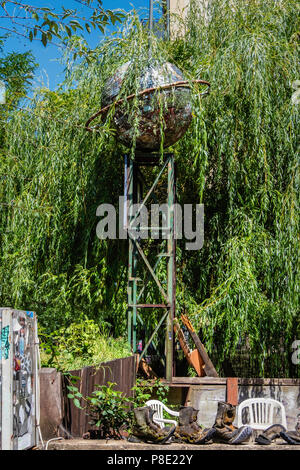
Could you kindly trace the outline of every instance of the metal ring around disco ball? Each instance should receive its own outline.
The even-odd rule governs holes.
[[[98,127],[89,127],[89,124],[99,116],[103,114],[108,111],[110,107],[114,105],[118,105],[126,100],[128,101],[133,98],[137,96],[138,97],[151,93],[157,90],[165,90],[173,87],[177,88],[178,87],[185,87],[190,86],[190,82],[186,80],[184,81],[180,81],[168,84],[150,88],[143,90],[136,94],[132,94],[128,96],[124,99],[120,99],[104,107],[91,116],[88,120],[85,125],[85,129],[90,132],[92,132]],[[202,84],[206,85],[210,88],[210,83],[204,80],[192,80],[193,83]],[[210,92],[206,91],[202,93],[201,92],[201,96],[206,95]]]

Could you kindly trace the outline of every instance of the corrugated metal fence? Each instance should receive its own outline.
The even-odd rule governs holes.
[[[128,396],[132,396],[131,388],[135,385],[136,375],[136,356],[132,356],[100,364],[98,368],[94,367],[86,367],[80,370],[69,371],[71,375],[81,377],[76,385],[83,396],[90,396],[95,389],[97,385],[105,385],[109,382],[116,382],[115,390],[121,391]],[[80,437],[92,427],[89,423],[90,418],[86,414],[84,410],[81,410],[74,405],[72,399],[67,398],[68,391],[67,386],[69,382],[67,377],[65,377],[63,386],[64,404],[65,409],[64,412],[64,428],[70,433],[72,437]]]

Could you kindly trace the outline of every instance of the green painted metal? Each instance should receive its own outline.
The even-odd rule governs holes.
[[[137,290],[136,271],[137,263],[136,248],[133,240],[129,237],[129,246],[128,269],[128,309],[128,340],[132,348],[133,353],[136,353],[137,348],[136,341],[136,334],[137,312],[135,305],[137,303],[136,298]],[[132,159],[129,159],[129,165],[127,160],[125,170],[127,173],[127,198],[128,202],[127,227],[131,222],[133,217],[132,210],[132,206],[136,201],[136,189],[135,178],[134,163]]]
[[[139,301],[147,286],[151,276],[149,272],[148,275],[146,277],[144,284],[141,289],[138,295],[137,301]],[[159,253],[161,254],[157,255],[158,258],[153,268],[153,272],[155,273],[155,271],[160,262],[162,257],[167,255],[164,253]]]
[[[140,361],[146,353],[147,350],[154,337],[157,333],[164,320],[165,320],[167,315],[168,315],[168,310],[162,317],[146,344],[145,347],[140,356]]]
[[[166,359],[166,378],[168,381],[172,381],[173,371],[173,343],[174,345],[173,336],[173,323],[175,315],[175,249],[174,226],[175,217],[174,219],[175,191],[175,177],[174,158],[169,158],[168,165],[168,226],[170,229],[169,237],[167,241],[168,251],[169,256],[167,260],[167,281],[168,297],[170,306],[168,310],[168,314],[166,324],[166,337],[165,341]]]
[[[155,342],[155,337],[165,321],[165,378],[171,382],[174,371],[173,358],[174,341],[173,334],[173,321],[175,314],[175,233],[174,226],[175,218],[174,214],[175,194],[175,167],[174,156],[170,154],[166,155],[163,162],[154,155],[150,155],[152,165],[160,167],[153,183],[143,199],[143,192],[142,183],[147,184],[140,167],[148,165],[147,155],[130,161],[125,167],[127,178],[128,222],[127,229],[131,228],[142,208],[152,197],[157,202],[154,191],[167,170],[168,179],[166,197],[168,208],[168,224],[163,229],[169,231],[169,240],[161,240],[162,247],[154,266],[152,267],[141,245],[142,241],[135,238],[128,229],[129,245],[128,270],[128,340],[133,352],[137,352],[137,318],[144,328],[141,309],[158,308],[165,310],[141,353],[140,359],[145,355],[150,344]],[[164,301],[150,304],[140,302],[142,295],[147,293],[146,288],[151,278],[155,282]],[[155,272],[160,262],[165,257],[167,264],[166,290],[162,285]],[[133,214],[131,205],[137,202],[141,203],[139,209]],[[137,278],[137,271],[140,275],[141,270],[146,272],[143,280]],[[158,229],[162,232],[162,227],[139,227],[151,230]]]
[[[162,295],[168,304],[170,303],[169,297],[168,296],[165,292],[159,280],[155,274],[143,251],[140,245],[137,241],[138,240],[134,240],[134,243],[138,250],[140,255],[147,267],[150,273],[158,287]]]
[[[166,160],[163,165],[153,184],[149,190],[141,204],[140,208],[138,210],[131,221],[130,223],[131,227],[133,223],[141,212],[143,206],[145,206],[146,202],[147,202],[161,177],[163,172],[166,167],[168,163],[168,160]]]

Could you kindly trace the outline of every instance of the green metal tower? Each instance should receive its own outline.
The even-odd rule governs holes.
[[[162,311],[161,316],[154,330],[148,339],[140,356],[140,361],[146,353],[150,343],[154,341],[155,336],[164,326],[165,336],[165,378],[170,382],[174,374],[173,353],[174,346],[173,331],[173,322],[175,314],[176,268],[175,211],[176,192],[175,187],[175,163],[173,154],[165,154],[162,162],[158,154],[136,154],[134,159],[125,158],[125,198],[127,206],[126,226],[129,239],[128,272],[128,340],[133,352],[137,352],[137,321],[144,325],[144,319],[148,309],[154,308]],[[136,226],[135,224],[142,210],[151,199],[158,200],[155,194],[158,187],[161,199],[161,181],[167,173],[167,186],[165,194],[165,200],[167,207],[165,224],[161,226]],[[143,236],[145,232],[154,234],[155,238],[160,233],[159,243],[155,245],[155,249],[160,248],[155,264],[152,267],[143,247]],[[147,287],[150,281],[155,282],[159,293],[159,298],[156,303],[143,302],[140,300],[147,297]],[[145,187],[146,179],[143,174],[143,170],[148,166],[157,167],[158,171],[156,177],[146,193]],[[166,278],[163,282],[158,278],[156,271],[164,257],[166,260]],[[139,204],[137,211],[133,210],[135,203]],[[149,252],[149,242],[147,248]]]

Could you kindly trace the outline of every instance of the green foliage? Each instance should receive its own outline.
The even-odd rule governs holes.
[[[187,133],[173,148],[177,161],[178,199],[181,204],[203,202],[205,206],[205,240],[203,249],[198,252],[186,252],[183,240],[177,244],[177,307],[179,312],[185,308],[221,374],[230,366],[240,376],[240,354],[243,349],[250,354],[247,375],[298,376],[299,369],[291,363],[291,344],[299,335],[299,279],[298,206],[299,182],[297,132],[299,128],[299,108],[292,100],[294,82],[298,79],[298,54],[299,24],[298,5],[295,0],[271,0],[239,1],[211,0],[206,19],[201,15],[196,3],[192,2],[192,12],[186,21],[187,36],[169,41],[152,38],[152,53],[158,62],[171,61],[180,67],[189,79],[200,78],[211,82],[211,94],[202,100],[197,89],[193,88],[193,121]],[[120,66],[130,59],[131,65],[118,99],[137,93],[139,74],[147,62],[149,37],[135,15],[130,13],[121,31],[103,40],[92,56],[75,66],[72,59],[67,62],[68,79],[56,93],[38,89],[26,109],[16,111],[6,124],[5,153],[0,163],[0,250],[1,304],[36,310],[47,333],[79,323],[85,317],[100,325],[109,323],[111,336],[118,337],[126,332],[127,240],[99,240],[96,235],[96,209],[102,203],[110,203],[118,208],[118,198],[123,192],[123,156],[126,151],[116,140],[112,121],[113,107],[93,134],[85,132],[84,124],[90,116],[101,108],[105,83]],[[138,132],[138,97],[130,102],[123,100],[122,109],[133,126],[133,142]],[[153,309],[145,318],[143,329],[152,332],[160,313]],[[144,300],[150,303],[157,293],[157,287],[149,283]],[[165,259],[156,270],[160,281],[165,278]],[[74,44],[70,40],[67,52],[72,57]],[[158,348],[163,349],[163,334],[158,339]]]
[[[155,398],[165,403],[169,387],[165,386],[159,379],[152,381],[148,381],[137,379],[136,384],[132,389],[134,393],[134,397],[127,397],[121,392],[114,389],[116,383],[107,382],[107,385],[95,385],[99,388],[93,391],[90,396],[83,396],[80,392],[78,386],[74,384],[78,381],[78,377],[70,376],[68,388],[69,392],[67,396],[73,401],[74,405],[87,413],[91,419],[90,424],[99,429],[101,438],[110,437],[121,437],[120,431],[125,430],[130,431],[133,421],[133,409],[139,407],[145,406],[145,402],[151,398]]]
[[[298,297],[299,276],[298,209],[299,174],[296,130],[299,126],[299,109],[292,104],[292,85],[298,74],[297,65],[299,58],[297,48],[299,25],[299,6],[294,2],[237,2],[231,3],[218,0],[211,3],[208,13],[210,20],[207,24],[200,16],[195,3],[191,13],[186,41],[192,51],[190,64],[195,75],[209,80],[212,84],[210,97],[198,111],[200,124],[194,126],[179,147],[179,156],[184,148],[189,154],[193,143],[199,142],[194,162],[200,197],[205,204],[205,244],[203,249],[187,259],[186,279],[194,279],[200,305],[190,308],[193,320],[201,331],[206,344],[220,370],[224,361],[234,362],[241,347],[250,348],[252,374],[291,375],[297,373],[290,360],[290,347],[299,330]]]
[[[0,29],[11,34],[25,37],[31,41],[39,39],[46,48],[48,42],[53,42],[53,39],[65,40],[75,34],[90,33],[92,29],[104,33],[104,29],[107,25],[122,21],[123,16],[123,12],[107,9],[103,9],[101,0],[82,0],[81,5],[87,7],[88,17],[76,8],[66,8],[62,5],[60,9],[45,7],[42,5],[33,5],[23,4],[19,1],[10,0],[0,1],[0,10],[2,14],[2,18],[6,19],[5,26],[0,24]],[[73,5],[76,6],[76,0]]]
[[[151,381],[146,380],[137,378],[136,385],[131,389],[134,393],[134,399],[133,404],[134,408],[139,407],[145,406],[145,402],[152,398],[157,399],[162,402],[166,404],[167,402],[167,398],[169,387],[163,384],[160,379],[151,380]]]
[[[30,51],[23,53],[12,52],[3,57],[0,57],[0,78],[6,85],[6,104],[5,108],[9,108],[13,105],[17,105],[23,97],[25,97],[32,80],[34,72],[37,66],[33,55]],[[0,109],[3,110],[3,104]]]
[[[124,338],[114,338],[107,333],[104,326],[101,327],[92,320],[86,317],[77,323],[71,323],[68,327],[60,329],[51,333],[47,333],[45,328],[40,328],[39,334],[41,341],[41,356],[42,366],[47,367],[55,367],[62,371],[68,371],[92,365],[96,366],[104,362],[124,357],[126,357],[131,354],[128,344]]]
[[[73,399],[74,405],[83,410],[85,410],[91,419],[90,424],[95,427],[99,428],[100,434],[102,438],[112,437],[115,438],[121,438],[120,430],[128,427],[132,418],[130,411],[129,413],[130,398],[126,397],[123,393],[114,389],[116,383],[107,382],[107,385],[97,386],[99,389],[94,390],[91,395],[92,396],[83,397],[76,386],[72,385],[67,386],[69,391],[68,398]],[[82,406],[82,401],[84,401],[86,405]]]
[[[196,377],[198,376],[196,371],[193,367],[189,366],[188,368],[187,375],[189,377]]]
[[[3,51],[3,47],[5,43],[6,37],[0,38],[0,81],[4,84],[5,102],[0,105],[0,155],[2,155],[6,123],[15,109],[26,95],[30,87],[34,72],[38,64],[35,61],[34,57],[30,51],[23,53],[10,52],[4,55]]]

